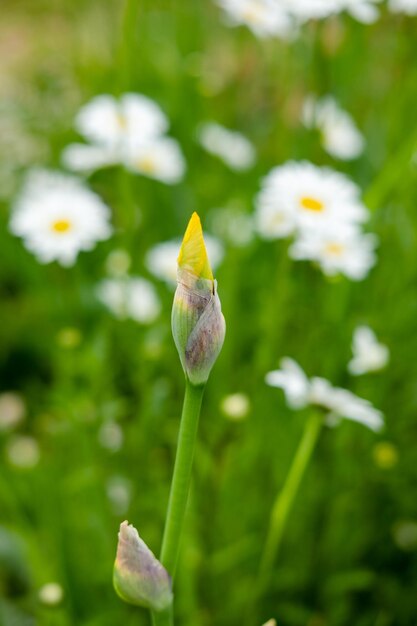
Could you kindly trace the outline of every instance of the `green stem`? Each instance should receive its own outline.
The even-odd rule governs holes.
[[[365,203],[371,211],[380,208],[390,194],[396,187],[399,183],[404,175],[404,173],[410,165],[413,155],[417,147],[417,128],[410,132],[405,141],[401,144],[396,152],[389,159],[367,191],[364,198]]]
[[[171,605],[166,611],[160,612],[152,612],[152,622],[153,626],[173,626],[173,608]]]
[[[137,45],[137,34],[138,24],[139,4],[139,0],[126,0],[123,10],[118,55],[118,86],[121,93],[132,89],[132,79],[138,63]]]
[[[185,395],[178,439],[178,443],[170,494],[162,545],[160,561],[174,579],[180,544],[191,478],[191,473],[200,412],[204,389],[204,385],[196,387],[186,380]],[[172,608],[166,612],[152,614],[153,626],[172,626],[173,622]]]
[[[190,483],[193,458],[204,386],[194,386],[187,379],[179,434],[177,451],[170,493],[160,561],[174,579],[179,550],[182,531]]]
[[[287,521],[306,469],[315,447],[323,422],[323,416],[319,413],[312,413],[306,422],[303,434],[285,482],[284,486],[277,496],[272,509],[266,540],[264,544],[256,587],[255,602],[261,597],[270,578],[276,556],[280,547]]]

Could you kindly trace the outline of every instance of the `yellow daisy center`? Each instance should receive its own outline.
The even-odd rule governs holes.
[[[262,11],[259,6],[258,6],[254,4],[249,6],[248,7],[244,12],[243,14],[243,18],[246,22],[255,24],[261,21],[262,15]]]
[[[156,169],[156,165],[154,159],[148,155],[137,160],[137,168],[144,172],[150,174],[154,173]]]
[[[344,246],[338,243],[333,242],[326,244],[325,250],[327,253],[333,256],[339,256],[343,253],[344,249]]]
[[[325,208],[325,207],[324,203],[317,199],[310,196],[303,196],[300,200],[301,207],[304,209],[315,212],[322,212]]]
[[[60,219],[62,220],[56,220],[56,221],[52,223],[51,227],[52,231],[56,233],[61,234],[68,232],[72,227],[71,222],[65,219]]]
[[[284,215],[281,213],[275,213],[271,220],[271,226],[278,226],[284,223],[285,221]]]
[[[125,116],[121,113],[117,113],[117,122],[121,130],[125,130],[127,127],[127,121]]]

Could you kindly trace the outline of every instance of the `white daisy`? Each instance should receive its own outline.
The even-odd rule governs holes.
[[[262,180],[262,189],[257,199],[256,208],[258,216],[267,217],[270,228],[269,238],[274,238],[272,232],[281,237],[293,230],[295,225],[301,229],[315,229],[328,223],[356,223],[365,221],[368,217],[368,212],[365,206],[361,203],[359,188],[345,176],[328,168],[316,166],[308,162],[297,162],[291,161],[283,165],[275,168]]]
[[[364,24],[371,24],[377,21],[379,17],[379,8],[377,7],[381,2],[383,0],[339,0],[341,7],[341,11],[346,11],[351,17]]]
[[[380,0],[340,0],[341,9],[346,11],[356,20],[364,24],[370,24],[375,22],[379,16],[379,11],[376,5],[382,1]]]
[[[302,409],[309,405],[317,406],[326,411],[328,425],[335,425],[343,418],[358,422],[375,431],[380,430],[383,426],[383,415],[367,401],[344,389],[335,387],[326,379],[317,377],[309,379],[299,365],[292,359],[286,357],[280,361],[281,369],[269,372],[266,377],[267,384],[283,389],[289,407],[295,409]]]
[[[122,319],[130,318],[141,324],[148,324],[154,321],[159,314],[161,307],[159,299],[154,286],[148,281],[140,277],[113,278],[105,279],[100,282],[97,288],[97,295],[99,299],[117,318]]]
[[[254,239],[254,224],[252,215],[232,206],[210,210],[210,222],[213,232],[223,240],[232,245],[238,247],[245,247]]]
[[[364,141],[351,116],[340,108],[335,100],[330,96],[318,99],[314,96],[309,96],[305,101],[302,112],[302,120],[306,127],[311,128],[317,128],[321,134],[324,149],[330,154],[338,159],[347,160],[353,159],[359,156],[363,150],[364,146]]]
[[[125,159],[125,165],[132,171],[163,182],[169,184],[177,183],[184,176],[185,168],[185,161],[178,143],[173,139],[166,137],[161,137],[145,142],[131,143],[127,148]]]
[[[306,375],[300,366],[292,359],[288,357],[284,357],[280,362],[281,369],[268,372],[265,378],[266,383],[271,386],[280,388],[284,391],[287,403],[290,408],[299,409],[306,407],[309,402],[310,383]]]
[[[377,241],[375,236],[371,234],[362,234],[358,229],[342,225],[334,227],[304,230],[290,248],[289,253],[294,260],[309,260],[317,262],[325,275],[332,276],[343,274],[352,280],[363,280],[367,275],[376,262],[375,248]]]
[[[99,146],[74,143],[65,148],[61,156],[62,165],[73,172],[92,172],[99,169],[116,165],[120,162],[120,149],[113,146]]]
[[[371,403],[342,388],[333,387],[330,382],[325,379],[317,377],[311,378],[310,397],[310,403],[329,410],[329,423],[337,423],[339,419],[343,418],[360,423],[375,431],[381,430],[384,424],[382,413],[373,407]]]
[[[227,20],[232,26],[245,25],[258,37],[262,38],[273,37],[289,38],[293,33],[294,26],[287,11],[275,0],[217,0],[218,4],[223,8],[227,16]]]
[[[168,184],[176,183],[183,177],[185,169],[185,161],[177,142],[164,134],[168,127],[167,118],[156,103],[143,95],[127,93],[118,99],[107,95],[98,96],[81,109],[76,119],[76,128],[92,145],[86,145],[78,143],[67,145],[62,154],[63,165],[72,171],[89,173],[101,168],[121,164],[133,171],[161,181]]]
[[[237,171],[247,170],[255,163],[255,151],[253,146],[246,137],[236,131],[232,131],[214,122],[207,122],[200,127],[199,134],[199,140],[202,146],[210,153],[219,157],[230,168]]]
[[[410,15],[417,15],[417,0],[389,0],[388,6],[391,11],[397,13],[404,13]]]
[[[177,263],[178,253],[182,241],[177,239],[157,244],[150,249],[146,255],[145,262],[147,269],[156,277],[166,282],[171,285],[176,285],[177,279]],[[224,248],[220,241],[216,238],[205,233],[204,239],[211,266],[214,272],[223,259],[224,253]]]
[[[132,141],[141,141],[161,135],[168,129],[168,120],[158,105],[152,100],[140,94],[126,93],[119,98],[109,95],[100,95],[94,98],[80,109],[75,121],[76,130],[93,144],[113,147]]]
[[[359,326],[354,330],[352,345],[353,358],[348,364],[348,369],[351,374],[356,375],[360,375],[368,372],[380,370],[387,365],[389,358],[389,351],[386,345],[379,343],[373,330],[367,326]]]
[[[177,260],[179,247],[178,246],[179,240],[169,241],[157,244],[150,249],[146,255],[145,264],[149,272],[153,274],[154,276],[171,284],[176,284],[177,276]]]
[[[305,22],[311,19],[321,19],[338,12],[340,9],[340,0],[280,0],[280,4],[288,13],[296,18],[300,23]]]
[[[285,238],[291,235],[296,231],[297,223],[297,212],[289,205],[282,204],[276,196],[267,189],[265,189],[258,194],[256,201],[255,221],[256,229],[259,234],[263,239],[270,240]]]
[[[282,5],[287,11],[301,22],[305,22],[311,19],[322,19],[346,11],[355,19],[363,23],[372,23],[378,18],[379,13],[375,5],[382,1],[380,0],[280,0]]]
[[[93,249],[97,242],[108,239],[112,234],[109,209],[96,194],[89,189],[77,178],[53,172],[35,171],[30,174],[22,193],[16,204],[12,213],[9,226],[12,233],[23,238],[25,246],[33,253],[41,263],[48,263],[55,260],[65,266],[73,265],[79,252]]]

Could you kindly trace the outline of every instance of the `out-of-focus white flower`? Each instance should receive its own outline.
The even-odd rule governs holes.
[[[226,14],[227,20],[232,26],[245,25],[258,37],[262,38],[273,37],[289,38],[293,35],[294,25],[288,13],[282,5],[277,0],[217,0],[218,4],[223,8]]]
[[[65,266],[73,265],[79,252],[93,249],[97,242],[108,239],[112,233],[109,208],[104,204],[100,197],[90,190],[77,178],[53,172],[35,171],[29,175],[22,193],[16,204],[12,213],[9,226],[12,233],[23,238],[25,246],[33,253],[41,263],[48,263],[55,260]]]
[[[348,369],[351,374],[356,375],[361,375],[367,372],[380,370],[387,365],[389,358],[389,351],[386,345],[379,343],[373,330],[367,326],[359,326],[354,330],[352,345],[353,358],[348,364]]]
[[[174,139],[167,137],[162,137],[145,142],[131,143],[127,148],[125,159],[125,165],[132,171],[163,182],[169,184],[177,183],[184,175],[186,164],[178,143]]]
[[[168,121],[164,113],[154,101],[140,94],[132,93],[127,93],[118,98],[108,95],[98,95],[80,109],[75,121],[75,126],[78,132],[93,144],[111,147],[117,147],[128,142],[144,141],[159,136],[168,130]]]
[[[145,263],[148,270],[156,277],[170,284],[175,285],[177,280],[177,262],[178,252],[182,242],[178,239],[157,244],[148,251],[145,259]],[[220,241],[216,238],[204,233],[204,240],[211,267],[215,271],[223,259],[224,253],[224,248]]]
[[[24,419],[26,411],[25,403],[23,399],[18,393],[11,392],[0,393],[0,431],[7,431],[11,430],[20,424]]]
[[[101,426],[99,430],[98,437],[99,442],[102,447],[107,449],[112,452],[117,452],[122,447],[124,439],[123,430],[117,422],[111,421],[105,421]]]
[[[168,128],[168,120],[158,105],[148,98],[139,94],[128,93],[123,95],[118,99],[108,95],[99,95],[81,109],[76,119],[76,128],[92,145],[87,145],[76,143],[66,147],[62,155],[63,165],[76,172],[92,172],[97,169],[114,165],[122,164],[133,171],[168,184],[176,183],[183,177],[185,169],[185,161],[178,144],[175,140],[164,135]]]
[[[200,127],[199,134],[199,140],[202,146],[210,153],[217,156],[230,168],[237,171],[247,170],[255,163],[255,151],[253,146],[249,140],[239,132],[232,131],[214,122],[207,122]]]
[[[298,229],[314,230],[329,223],[345,224],[364,222],[368,217],[368,212],[365,206],[360,202],[360,193],[358,187],[344,175],[325,167],[319,167],[307,162],[295,162],[291,161],[281,166],[276,167],[262,180],[262,189],[257,199],[256,205],[257,213],[261,216],[258,220],[258,224],[265,220],[264,230],[266,231],[266,223],[270,222],[270,227],[282,237],[285,231],[291,232],[294,222]],[[276,224],[272,219],[276,213]]]
[[[395,523],[392,530],[394,541],[398,548],[405,551],[411,551],[417,549],[417,520],[402,520]]]
[[[417,15],[417,0],[389,0],[388,6],[391,11],[397,13],[404,13],[410,15]]]
[[[145,324],[153,322],[159,314],[161,306],[158,296],[154,287],[149,281],[140,277],[128,277],[124,278],[111,278],[102,280],[97,287],[97,295],[99,299],[114,315],[120,319],[130,318],[140,323]]]
[[[309,397],[310,385],[309,380],[300,366],[292,358],[286,357],[280,360],[281,369],[272,371],[266,374],[265,380],[268,385],[280,388],[284,391],[287,403],[292,409],[300,409],[305,407],[309,402]]]
[[[147,268],[154,276],[171,284],[176,284],[178,251],[181,244],[181,240],[176,240],[174,241],[169,241],[157,244],[150,249],[146,255],[145,262]]]
[[[132,494],[132,484],[128,479],[121,476],[113,476],[108,481],[106,487],[106,493],[115,514],[120,515],[127,513],[131,502]]]
[[[61,603],[64,596],[64,592],[62,587],[59,583],[55,582],[51,582],[43,585],[39,590],[38,595],[40,602],[46,605],[51,606],[55,606]]]
[[[329,381],[323,378],[315,377],[309,379],[299,365],[292,359],[287,357],[282,359],[280,363],[281,369],[269,372],[265,379],[267,384],[283,389],[289,407],[295,409],[302,409],[309,405],[317,406],[327,411],[327,421],[330,426],[336,424],[343,418],[360,423],[374,431],[380,430],[383,426],[383,414],[373,407],[371,403],[342,388],[333,387]]]
[[[267,621],[263,626],[277,626],[276,620],[272,619],[271,619]]]
[[[276,239],[295,234],[296,239],[289,251],[290,256],[297,261],[307,259],[317,262],[325,274],[330,275],[344,274],[353,280],[362,280],[376,262],[375,249],[377,241],[374,235],[363,233],[360,229],[360,224],[368,219],[369,213],[361,201],[359,188],[345,176],[328,168],[316,166],[308,162],[288,162],[282,166],[276,167],[262,180],[262,188],[256,199],[255,208],[255,220],[258,232],[265,239]]]
[[[238,247],[243,247],[249,244],[254,239],[254,225],[252,215],[248,214],[237,208],[231,207],[225,207],[210,211],[210,221],[211,227],[215,235],[219,236],[232,245]]]
[[[126,275],[131,265],[131,259],[130,255],[126,250],[122,249],[114,249],[108,256],[106,260],[106,269],[109,275],[116,277],[120,277]]]
[[[38,443],[33,437],[24,435],[16,435],[10,439],[7,446],[6,451],[7,458],[10,464],[23,469],[30,469],[36,466],[40,459],[40,451]]]
[[[351,116],[340,108],[335,100],[330,96],[318,99],[314,96],[309,96],[304,103],[302,114],[302,120],[306,127],[311,128],[316,128],[320,131],[324,149],[330,154],[338,159],[347,160],[353,159],[357,157],[362,153],[364,146],[364,141]]]
[[[346,10],[354,19],[364,24],[370,24],[375,22],[379,16],[379,11],[376,5],[382,1],[380,0],[340,0],[342,10]]]
[[[346,11],[355,19],[361,23],[368,24],[375,22],[379,16],[379,12],[377,6],[382,0],[216,0],[223,7],[231,25],[239,25],[243,24],[249,27],[256,36],[265,38],[275,36],[287,39],[293,38],[298,30],[297,26],[313,19],[323,19]]]
[[[339,11],[340,9],[340,0],[280,0],[281,5],[293,16],[302,23],[310,20],[311,19],[321,19],[329,16]]]
[[[295,232],[297,225],[297,214],[293,207],[281,204],[278,197],[268,191],[261,191],[257,198],[256,203],[255,222],[257,231],[262,238],[268,240],[273,240],[287,237],[291,235]]]
[[[310,382],[310,403],[329,410],[329,417],[330,423],[337,422],[341,418],[343,418],[360,423],[372,430],[377,431],[381,430],[384,424],[382,413],[373,407],[371,403],[342,388],[333,387],[330,382],[325,379],[317,377],[313,377]]]
[[[382,0],[280,0],[281,5],[285,7],[289,14],[293,16],[303,23],[312,19],[321,19],[338,14],[344,11],[348,12],[354,19],[367,24],[374,22],[380,16],[376,5]]]
[[[377,241],[375,236],[371,234],[364,234],[356,228],[349,227],[343,225],[307,230],[303,231],[290,248],[289,253],[294,260],[309,260],[317,262],[326,276],[334,276],[342,273],[352,280],[360,281],[364,279],[376,262],[375,249]]]
[[[64,167],[74,172],[80,173],[85,172],[89,173],[102,168],[117,165],[120,161],[120,149],[112,146],[98,146],[75,143],[66,147],[63,151],[61,157],[62,163]]]
[[[243,393],[235,393],[225,396],[222,400],[220,406],[223,413],[230,419],[238,421],[244,419],[250,411],[250,401],[247,395]]]

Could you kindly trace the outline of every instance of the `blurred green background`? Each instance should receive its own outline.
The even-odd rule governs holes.
[[[417,209],[416,161],[412,157],[417,145],[417,53],[416,20],[391,15],[384,9],[376,24],[364,27],[345,15],[307,24],[293,43],[257,40],[246,28],[227,29],[214,3],[191,0],[36,0],[2,0],[0,27],[0,259],[0,410],[21,412],[18,426],[0,430],[0,625],[5,626],[104,626],[149,624],[148,613],[123,604],[113,592],[111,580],[119,523],[129,518],[155,553],[159,551],[174,455],[183,391],[183,375],[170,333],[171,290],[150,275],[143,262],[153,244],[180,236],[193,209],[198,211],[207,230],[213,232],[214,208],[230,206],[251,214],[260,179],[273,166],[293,158],[336,167],[360,185],[372,214],[370,229],[379,236],[378,263],[365,281],[329,280],[310,265],[289,260],[286,241],[266,242],[256,238],[244,247],[225,242],[226,256],[216,276],[228,329],[225,346],[207,386],[196,455],[194,477],[176,589],[177,623],[186,626],[235,626],[243,622],[274,497],[284,481],[307,414],[287,409],[282,393],[265,385],[264,376],[287,353],[301,363],[309,375],[322,375],[368,399],[386,415],[386,428],[379,436],[350,421],[324,431],[297,500],[271,582],[253,626],[275,617],[280,626],[414,626],[417,622],[417,334]],[[183,183],[170,187],[116,168],[95,172],[89,183],[112,209],[115,235],[91,252],[81,254],[73,268],[40,264],[8,230],[9,212],[27,170],[34,166],[59,168],[62,149],[77,137],[72,124],[79,107],[97,94],[136,91],[156,100],[171,120],[171,134],[179,140],[189,167]],[[162,302],[162,314],[150,327],[116,319],[96,300],[96,283],[105,276],[107,255],[118,247],[130,251],[132,272],[153,280]],[[364,155],[352,163],[334,163],[299,121],[300,104],[308,93],[333,94],[353,116],[367,139]],[[254,143],[258,154],[255,167],[243,175],[229,171],[220,161],[203,152],[194,137],[199,123],[210,118],[242,132]],[[353,329],[358,323],[369,323],[392,352],[387,370],[353,380],[346,372]],[[251,407],[245,419],[231,421],[220,408],[225,395],[238,392],[247,394]],[[51,607],[40,592],[51,581],[63,587],[63,599]],[[30,462],[13,462],[17,442]]]

